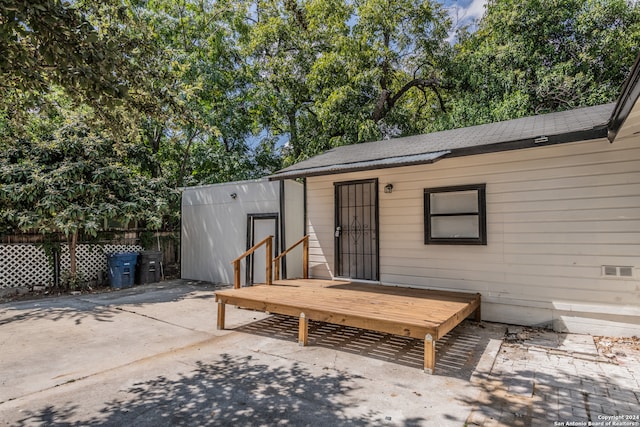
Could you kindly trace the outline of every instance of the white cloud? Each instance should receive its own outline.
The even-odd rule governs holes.
[[[480,19],[483,15],[485,10],[485,6],[488,0],[472,0],[470,4],[466,7],[466,14],[469,19],[475,20]]]
[[[455,31],[463,26],[470,25],[471,32],[475,30],[475,25],[484,14],[487,0],[451,0],[445,1],[444,5],[447,9],[453,25],[447,41],[450,43],[455,43]]]

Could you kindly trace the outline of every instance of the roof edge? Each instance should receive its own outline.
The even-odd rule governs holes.
[[[608,140],[613,143],[620,129],[630,113],[640,96],[640,55],[638,55],[635,62],[632,67],[628,77],[623,84],[622,91],[616,102],[615,106],[609,121],[608,130]]]
[[[446,150],[405,156],[398,156],[390,158],[340,164],[329,166],[319,166],[287,172],[283,172],[275,173],[267,178],[271,181],[300,178],[304,177],[332,175],[353,172],[391,168],[424,164],[430,164],[450,154],[451,150]],[[388,162],[389,159],[407,159],[403,161]]]
[[[538,138],[530,138],[500,142],[492,144],[462,148],[440,152],[425,153],[421,155],[407,156],[408,161],[382,164],[372,164],[368,162],[357,162],[340,165],[333,165],[332,170],[322,166],[286,172],[276,173],[267,178],[272,181],[279,180],[302,178],[303,177],[332,175],[353,172],[391,168],[433,163],[443,158],[449,158],[516,150],[575,142],[604,138],[608,136],[608,126],[604,124],[594,128],[552,135],[540,135],[546,139],[541,143]],[[410,160],[411,157],[423,156],[427,154],[434,154],[435,158],[416,160]]]
[[[530,138],[508,141],[485,145],[458,149],[453,151],[448,157],[458,157],[499,152],[554,145],[598,139],[607,137],[608,131],[606,124],[589,129],[551,135],[541,135],[539,138],[545,138],[544,142],[540,142],[538,138]]]

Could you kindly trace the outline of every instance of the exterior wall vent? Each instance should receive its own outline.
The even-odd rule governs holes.
[[[618,266],[602,265],[602,275],[606,277],[633,278],[633,266]]]
[[[631,267],[619,267],[618,269],[620,277],[633,277],[633,268]]]

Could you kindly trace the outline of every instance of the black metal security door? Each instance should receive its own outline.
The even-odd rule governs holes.
[[[336,183],[335,188],[336,227],[335,232],[336,266],[337,276],[355,279],[372,280],[378,280],[378,197],[377,180],[372,180]]]

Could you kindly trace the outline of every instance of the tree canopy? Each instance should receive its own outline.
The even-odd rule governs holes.
[[[335,146],[447,129],[613,101],[640,47],[640,5],[623,0],[489,0],[483,17],[471,27],[458,28],[454,38],[449,9],[436,1],[399,0],[111,0],[96,2],[82,0],[0,0],[0,142],[5,153],[0,158],[3,227],[94,230],[100,218],[113,214],[127,217],[127,203],[146,203],[148,183],[168,188],[260,177],[286,165]],[[138,200],[110,199],[112,191],[100,181],[106,170],[122,174],[122,182],[141,188],[128,195]],[[54,180],[86,173],[77,189],[62,194]],[[80,150],[80,146],[92,147],[93,154]],[[61,220],[82,217],[83,223]],[[53,193],[61,198],[54,204],[51,200]]]
[[[11,0],[2,0],[0,20],[0,88],[3,92],[9,89],[18,89],[22,91],[46,91],[51,84],[60,84],[85,99],[96,98],[103,102],[108,98],[120,97],[126,93],[126,84],[120,77],[118,67],[121,57],[120,48],[114,39],[101,36],[99,26],[91,23],[87,15],[87,5],[81,1],[73,3],[53,0],[41,1]],[[101,8],[92,8],[97,19],[102,12]],[[104,8],[110,7],[105,1]]]
[[[76,279],[76,250],[79,233],[94,236],[104,228],[105,221],[114,219],[125,224],[133,220],[144,221],[149,229],[158,229],[162,227],[165,217],[169,212],[170,192],[161,179],[149,178],[139,173],[136,167],[108,136],[90,120],[91,109],[69,110],[62,104],[55,109],[32,117],[26,132],[17,137],[7,125],[0,134],[0,192],[0,226],[13,230],[36,230],[42,233],[63,233],[68,237],[71,260],[70,278]],[[58,94],[58,101],[62,103],[66,99]]]
[[[624,0],[554,0],[547,2],[532,0],[489,0],[485,14],[474,33],[461,32],[454,53],[449,79],[451,86],[449,101],[451,112],[440,117],[440,127],[464,126],[611,102],[619,93],[620,87],[640,49],[640,7]]]

